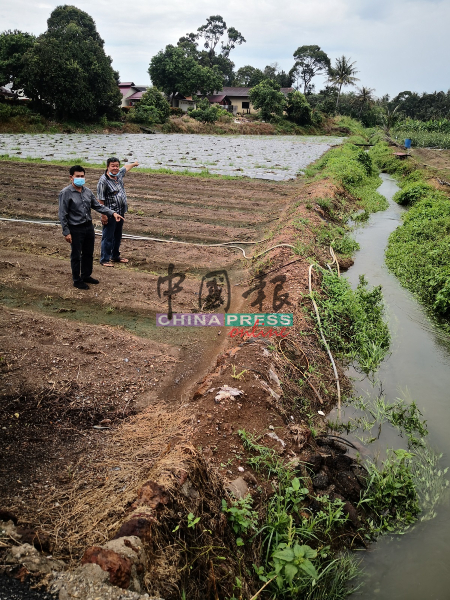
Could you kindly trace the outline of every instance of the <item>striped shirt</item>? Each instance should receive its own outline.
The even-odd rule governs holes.
[[[106,175],[106,171],[100,178],[97,185],[97,192],[98,200],[104,203],[107,207],[123,216],[128,210],[126,193],[124,187],[123,178],[127,172],[126,168],[122,167],[119,171],[116,177],[117,181]]]

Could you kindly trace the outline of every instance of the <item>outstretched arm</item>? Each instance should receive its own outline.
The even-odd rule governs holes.
[[[127,172],[133,168],[139,166],[139,162],[135,161],[135,162],[129,164],[125,164],[124,167],[126,169],[126,173]]]

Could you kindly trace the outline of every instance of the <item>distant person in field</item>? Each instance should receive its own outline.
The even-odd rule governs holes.
[[[90,189],[85,186],[85,169],[78,164],[69,169],[71,183],[59,193],[59,219],[62,226],[62,232],[67,242],[71,244],[71,265],[73,280],[73,285],[79,289],[89,289],[89,284],[99,284],[98,280],[92,277],[95,234],[91,216],[91,208],[116,221],[123,221],[123,216],[99,203]]]
[[[107,167],[105,172],[100,178],[97,187],[97,194],[99,202],[119,214],[123,217],[128,210],[126,192],[124,187],[123,178],[131,168],[139,166],[138,162],[127,164],[121,168],[119,159],[115,157],[111,157],[107,159]],[[101,246],[101,252],[100,265],[107,267],[113,267],[115,263],[129,263],[128,259],[120,257],[120,246],[122,238],[123,219],[119,222],[110,216],[102,215],[103,232]]]

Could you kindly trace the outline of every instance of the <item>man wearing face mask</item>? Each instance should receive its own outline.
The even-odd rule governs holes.
[[[127,164],[121,168],[119,159],[115,157],[111,157],[107,159],[107,167],[105,172],[100,178],[97,187],[97,194],[99,202],[111,209],[115,211],[123,217],[128,210],[126,193],[124,187],[123,178],[131,168],[139,166],[138,162]],[[113,267],[115,263],[128,263],[128,259],[124,258],[120,256],[120,246],[122,238],[123,221],[118,222],[112,218],[102,214],[103,233],[102,236],[100,264],[106,267]]]
[[[88,283],[99,284],[98,280],[91,277],[93,266],[93,257],[95,234],[91,216],[91,208],[118,221],[123,220],[122,216],[98,202],[91,190],[85,186],[85,170],[80,164],[71,167],[69,172],[71,183],[59,193],[59,219],[62,226],[62,232],[67,242],[71,244],[71,265],[74,287],[81,289],[89,289]]]

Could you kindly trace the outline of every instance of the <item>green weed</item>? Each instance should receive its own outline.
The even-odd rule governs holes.
[[[237,372],[236,366],[233,364],[231,365],[232,371],[232,375],[230,376],[234,379],[240,380],[244,374],[248,372],[247,369],[245,369],[238,373]]]
[[[384,319],[384,311],[382,294],[380,285],[368,291],[368,285],[363,275],[360,278],[360,282],[354,291],[347,280],[322,269],[322,286],[323,296],[316,295],[315,298],[319,308],[324,334],[331,347],[344,358],[358,361],[360,367],[365,373],[374,372],[388,352],[390,341],[389,329]]]
[[[403,185],[401,190],[396,193],[393,198],[394,201],[401,205],[412,205],[424,197],[431,192],[436,191],[431,186],[423,182],[413,182]]]
[[[444,318],[442,324],[446,329],[450,330],[450,264],[448,260],[450,249],[450,204],[447,197],[444,193],[433,190],[425,193],[424,197],[416,201],[403,218],[403,224],[391,234],[386,251],[386,263],[389,269],[393,271],[402,284],[418,296],[420,300],[433,310],[436,315]]]
[[[258,523],[258,513],[252,510],[253,498],[248,494],[247,496],[235,501],[229,507],[226,500],[222,498],[222,511],[227,514],[228,519],[235,534],[239,536],[244,535],[248,535],[253,532],[256,531]],[[240,536],[237,540],[237,545],[239,546],[245,544]]]
[[[411,468],[412,453],[401,449],[388,452],[388,457],[380,469],[372,462],[368,462],[366,466],[368,471],[367,487],[364,491],[359,506],[364,505],[376,514],[376,522],[372,522],[372,531],[379,534],[383,531],[396,532],[403,532],[415,521],[420,510],[418,496],[414,483]]]

